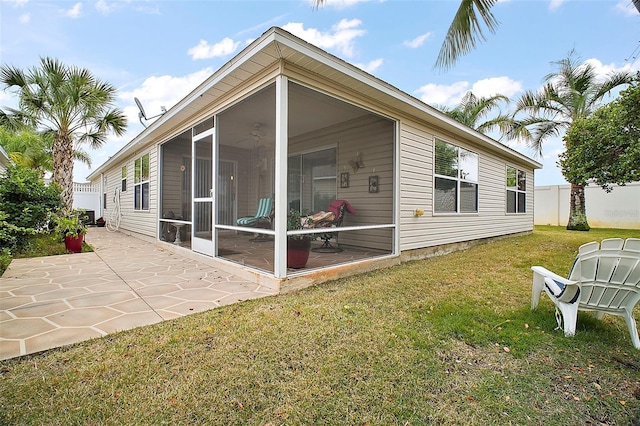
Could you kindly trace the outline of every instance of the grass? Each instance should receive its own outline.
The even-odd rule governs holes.
[[[25,258],[47,256],[66,254],[70,253],[65,247],[64,242],[59,235],[54,233],[55,234],[38,234],[31,237],[25,248],[11,255],[7,253],[0,253],[0,277],[9,265],[12,259],[17,258]],[[83,247],[82,252],[89,252],[93,251],[89,245],[83,242]]]
[[[249,301],[38,354],[0,362],[0,424],[175,424],[268,425],[328,424],[368,425],[553,424],[627,425],[640,423],[640,352],[632,347],[623,319],[609,316],[603,322],[581,312],[575,338],[566,338],[556,328],[552,303],[544,296],[537,311],[530,311],[531,265],[539,264],[566,275],[580,244],[609,237],[640,237],[640,230],[594,230],[584,233],[539,226],[533,234],[499,240],[456,253],[335,281],[292,294]]]

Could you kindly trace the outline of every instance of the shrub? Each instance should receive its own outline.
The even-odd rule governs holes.
[[[45,185],[43,180],[37,171],[17,166],[10,166],[5,174],[0,177],[0,212],[5,212],[0,217],[0,249],[5,248],[13,249],[22,247],[26,242],[28,236],[46,229],[52,213],[58,210],[61,205],[60,190],[57,185]]]

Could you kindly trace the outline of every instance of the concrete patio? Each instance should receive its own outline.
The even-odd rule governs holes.
[[[157,245],[117,232],[109,232],[104,228],[91,228],[85,240],[94,248],[94,252],[14,260],[0,279],[0,360],[8,359],[107,335],[111,333],[171,319],[237,302],[277,294],[274,290],[248,281],[232,274],[163,249]]]

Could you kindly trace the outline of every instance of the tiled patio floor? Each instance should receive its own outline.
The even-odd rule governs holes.
[[[154,244],[116,232],[109,232],[104,228],[91,228],[85,240],[94,247],[95,252],[36,258],[14,260],[0,279],[0,360],[37,352],[120,331],[171,319],[244,300],[273,295],[276,291],[163,249]]]

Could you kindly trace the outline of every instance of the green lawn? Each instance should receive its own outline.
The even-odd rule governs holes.
[[[640,237],[640,230],[592,230],[586,233],[539,226],[533,234],[504,239],[456,253],[335,281],[292,294],[241,303],[31,356],[0,362],[0,424],[74,424],[367,425],[458,425],[462,424],[537,425],[623,425],[640,423],[640,351],[633,348],[623,319],[609,316],[602,322],[584,313],[579,314],[576,338],[566,338],[556,328],[553,305],[544,295],[536,312],[530,311],[531,265],[539,264],[566,275],[580,244],[609,237]]]
[[[39,234],[32,236],[24,249],[12,255],[0,252],[0,278],[9,265],[13,258],[25,258],[69,254],[70,252],[66,249],[64,241],[60,235],[52,233],[50,234]],[[87,244],[83,242],[82,252],[90,252],[94,250]]]

